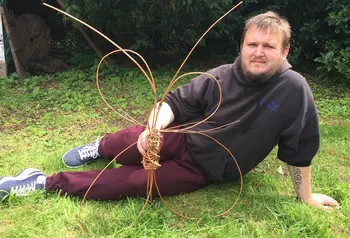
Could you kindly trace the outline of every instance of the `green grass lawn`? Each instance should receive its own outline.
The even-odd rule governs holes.
[[[304,204],[296,199],[286,165],[277,159],[275,150],[261,164],[244,178],[243,192],[238,203],[231,212],[217,219],[215,215],[228,209],[236,198],[239,187],[239,182],[214,184],[200,191],[166,199],[175,210],[201,219],[195,220],[186,220],[173,214],[157,199],[150,204],[135,225],[131,227],[143,205],[145,198],[131,198],[119,201],[102,202],[86,201],[82,211],[83,222],[89,232],[97,236],[118,237],[287,237],[350,237],[350,90],[341,86],[331,87],[311,82],[321,121],[321,147],[313,163],[313,191],[332,196],[341,203],[341,209],[327,212]],[[72,70],[68,72],[47,76],[33,77],[20,82],[11,77],[0,80],[0,176],[15,175],[24,168],[31,167],[40,169],[48,175],[63,170],[72,172],[61,163],[61,157],[69,148],[95,140],[97,136],[131,125],[110,111],[102,102],[94,85],[94,73],[89,71]],[[78,216],[81,199],[70,197],[61,197],[57,194],[40,191],[25,197],[11,197],[0,203],[0,237],[86,237],[79,227]],[[152,96],[150,88],[147,83],[136,70],[118,70],[114,74],[107,72],[101,75],[101,84],[108,100],[114,105],[119,105],[140,121],[144,120],[152,103]],[[172,74],[166,70],[158,70],[156,74],[160,91],[164,89]],[[82,171],[104,167],[104,163],[100,161],[78,169]]]

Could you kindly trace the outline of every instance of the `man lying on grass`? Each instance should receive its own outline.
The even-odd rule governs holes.
[[[209,120],[216,123],[203,123],[191,129],[201,131],[221,127],[206,133],[225,145],[233,154],[237,160],[243,175],[253,169],[278,145],[278,158],[288,164],[296,194],[305,203],[319,207],[339,206],[337,201],[326,195],[311,193],[311,162],[318,150],[320,138],[317,112],[311,91],[305,79],[292,69],[286,58],[289,52],[291,31],[287,20],[272,12],[267,12],[247,20],[242,38],[240,54],[233,63],[220,66],[208,71],[218,79],[222,88],[222,102],[219,109]],[[191,192],[205,187],[211,183],[222,181],[230,181],[239,179],[239,173],[236,165],[226,150],[210,139],[199,134],[164,133],[160,156],[161,167],[156,170],[157,183],[161,192],[165,196]],[[71,168],[77,167],[102,158],[110,160],[135,141],[139,142],[120,156],[116,161],[123,166],[106,170],[93,186],[88,195],[88,199],[105,200],[116,200],[129,196],[146,196],[147,172],[140,162],[148,147],[146,140],[150,130],[141,126],[135,126],[105,136],[100,140],[70,150],[62,158],[64,164]],[[217,106],[219,99],[219,90],[215,81],[206,75],[199,75],[188,84],[181,86],[167,96],[164,103],[160,106],[159,115],[155,127],[160,130],[175,124],[200,121],[209,116]],[[27,169],[14,177],[4,177],[0,179],[0,199],[11,192],[20,196],[31,190],[44,189],[51,191],[60,191],[65,194],[83,197],[92,182],[101,171],[73,172],[61,172],[48,176],[36,169]],[[240,122],[220,127],[236,120]],[[148,121],[152,123],[153,113]]]

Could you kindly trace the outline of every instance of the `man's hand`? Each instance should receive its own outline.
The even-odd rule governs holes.
[[[143,156],[145,155],[148,148],[147,138],[149,134],[149,130],[147,129],[146,129],[139,135],[137,143],[137,148],[142,155]]]
[[[174,115],[170,107],[167,103],[163,102],[162,104],[157,103],[157,104],[152,110],[149,117],[147,126],[145,130],[140,135],[137,142],[137,147],[139,151],[143,156],[145,155],[148,148],[147,139],[147,138],[149,134],[149,128],[154,128],[158,130],[164,129],[174,121]],[[157,115],[156,111],[160,111],[158,113],[158,119],[157,119],[155,124],[153,126],[154,120],[154,116]]]
[[[309,198],[304,200],[305,203],[311,205],[325,209],[334,208],[339,208],[339,203],[334,199],[333,198],[323,194],[312,193],[310,197]]]
[[[332,207],[339,208],[339,203],[334,199],[328,196],[322,194],[312,193],[311,190],[311,166],[303,167],[298,167],[289,165],[288,168],[294,185],[295,191],[298,197],[307,204],[311,205],[325,209],[331,208]]]

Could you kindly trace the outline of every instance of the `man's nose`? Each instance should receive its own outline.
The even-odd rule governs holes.
[[[258,57],[259,57],[263,56],[264,52],[263,51],[263,47],[260,45],[259,44],[256,48],[255,52],[255,56]]]

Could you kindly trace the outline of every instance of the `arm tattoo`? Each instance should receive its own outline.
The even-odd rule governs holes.
[[[293,171],[293,175],[295,186],[295,188],[299,190],[300,188],[301,183],[302,185],[302,181],[301,170],[299,168],[295,167],[294,167]]]

